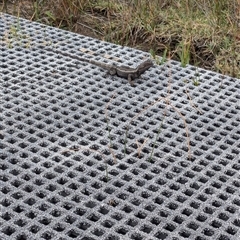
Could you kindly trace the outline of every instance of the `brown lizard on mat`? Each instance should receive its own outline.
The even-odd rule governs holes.
[[[69,57],[73,59],[90,63],[107,70],[110,75],[114,75],[127,79],[132,86],[132,80],[136,79],[137,78],[143,73],[151,67],[153,66],[153,62],[149,59],[146,60],[140,64],[135,68],[134,68],[127,66],[122,65],[118,66],[114,64],[109,64],[91,59],[86,58],[78,56],[64,52],[54,49],[52,49],[48,48],[48,50],[61,55]]]

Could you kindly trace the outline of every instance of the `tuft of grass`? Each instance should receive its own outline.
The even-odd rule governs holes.
[[[191,43],[190,39],[189,41],[184,40],[186,41],[182,41],[179,45],[179,47],[178,54],[180,58],[181,64],[182,67],[186,67],[190,62],[190,49]]]
[[[155,54],[157,53],[152,49],[150,49],[150,54],[155,61],[156,64],[158,65],[162,65],[167,61],[167,57],[168,49],[166,48],[163,53],[162,57],[161,57]]]
[[[12,48],[17,45],[22,47],[25,48],[30,48],[32,42],[30,36],[25,33],[21,30],[19,18],[19,13],[18,11],[18,16],[16,22],[11,25],[9,29],[4,32],[4,36],[2,37],[2,41],[5,43],[8,48]]]

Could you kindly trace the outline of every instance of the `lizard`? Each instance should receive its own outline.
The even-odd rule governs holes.
[[[134,68],[127,66],[122,65],[118,66],[115,64],[109,64],[92,59],[90,59],[78,56],[68,53],[60,51],[56,49],[51,49],[49,48],[47,49],[55,53],[75,59],[79,61],[83,61],[97,66],[107,70],[110,75],[115,75],[119,77],[127,79],[130,84],[133,85],[132,81],[137,78],[147,70],[154,65],[151,59],[147,59],[141,63],[135,68]]]

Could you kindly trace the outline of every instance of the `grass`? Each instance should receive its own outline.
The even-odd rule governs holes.
[[[180,61],[183,67],[190,63],[196,66],[215,71],[235,77],[240,77],[240,39],[239,35],[240,15],[240,0],[181,0],[177,1],[171,0],[88,0],[61,0],[57,1],[53,0],[43,1],[35,0],[22,0],[16,1],[4,0],[0,2],[0,8],[3,12],[8,13],[28,19],[93,37],[103,40],[140,49],[146,51],[152,51],[156,55],[163,55],[167,53],[172,59]]]

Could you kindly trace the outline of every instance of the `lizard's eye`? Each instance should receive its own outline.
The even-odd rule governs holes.
[[[112,69],[108,69],[110,70],[108,71],[110,75],[115,75],[116,73],[116,69],[114,68],[110,68]]]

